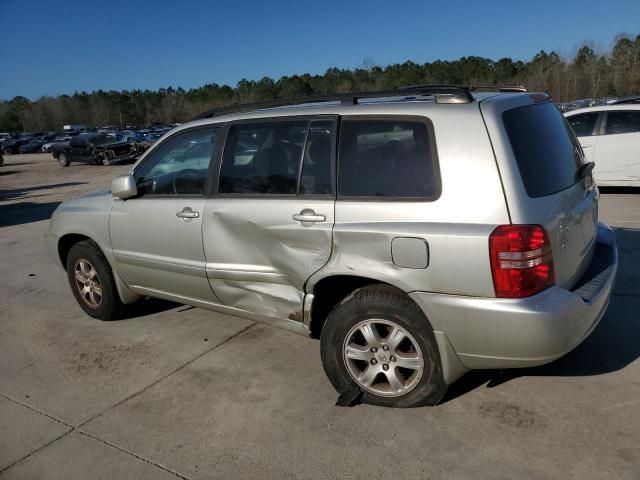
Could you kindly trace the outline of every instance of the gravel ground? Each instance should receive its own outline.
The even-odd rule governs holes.
[[[405,410],[360,406],[352,408],[334,407],[336,395],[321,369],[318,342],[247,320],[154,300],[142,306],[135,317],[115,322],[98,322],[87,317],[75,302],[62,271],[47,257],[42,238],[49,224],[46,220],[59,202],[97,188],[108,188],[112,177],[130,168],[72,164],[68,169],[58,166],[50,155],[9,156],[0,171],[0,470],[0,479],[320,478],[347,479],[419,478],[424,479],[640,479],[640,193],[612,190],[601,195],[600,218],[614,227],[619,244],[620,271],[609,309],[595,332],[577,349],[552,364],[532,369],[470,372],[453,386],[442,404],[436,407]]]
[[[0,215],[0,226],[12,225],[16,221],[10,218],[32,218],[32,221],[48,219],[59,203],[67,199],[76,197],[96,188],[108,188],[113,177],[128,170],[132,165],[100,166],[73,162],[69,167],[64,168],[60,166],[51,154],[24,154],[22,155],[4,155],[4,164],[0,169],[0,204],[2,208]]]

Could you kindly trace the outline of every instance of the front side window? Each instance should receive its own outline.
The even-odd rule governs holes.
[[[232,125],[229,130],[220,175],[219,193],[272,194],[296,194],[301,161],[309,124],[309,120],[297,120],[295,121],[269,122]]]
[[[200,195],[204,194],[209,167],[213,155],[216,149],[217,137],[217,129],[209,128],[180,134],[170,138],[153,153],[135,174],[139,191],[144,194],[165,194]]]
[[[640,132],[640,111],[609,111],[607,115],[605,134],[614,134],[635,133]]]
[[[568,117],[567,120],[571,126],[574,132],[577,137],[591,136],[594,134],[594,130],[598,117],[599,113],[595,112],[587,113],[575,115]]]
[[[425,122],[421,121],[394,120],[344,119],[341,124],[340,133],[338,187],[339,196],[356,197],[436,198],[438,191],[438,181],[436,169],[435,149]]]

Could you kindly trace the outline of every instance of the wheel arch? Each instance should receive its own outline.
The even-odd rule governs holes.
[[[310,307],[310,315],[308,328],[311,338],[320,338],[323,327],[331,310],[353,292],[365,286],[376,285],[385,286],[403,295],[421,310],[427,322],[433,327],[426,314],[420,306],[408,292],[396,285],[381,280],[363,276],[351,275],[331,275],[318,280],[313,286],[313,295]],[[447,338],[446,333],[434,330],[434,334],[443,371],[443,377],[446,384],[450,385],[465,374],[468,370],[462,363]]]
[[[84,241],[89,240],[96,244],[98,248],[105,257],[112,271],[120,299],[125,304],[130,304],[135,302],[142,297],[132,291],[120,276],[114,266],[110,261],[109,256],[105,254],[104,250],[96,240],[86,235],[77,233],[68,233],[61,236],[58,241],[57,248],[58,253],[62,266],[66,271],[66,264],[69,252],[74,244]]]
[[[313,301],[310,308],[309,333],[312,338],[319,338],[323,327],[331,310],[348,296],[358,289],[366,286],[375,285],[386,286],[406,296],[410,301],[415,303],[403,289],[393,284],[370,277],[355,275],[336,274],[322,278],[314,283],[312,291],[313,295]]]

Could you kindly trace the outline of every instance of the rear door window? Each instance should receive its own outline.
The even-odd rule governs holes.
[[[387,119],[353,119],[343,118],[340,129],[338,188],[339,195],[343,197],[381,197],[435,199],[439,193],[439,183],[436,165],[435,145],[428,124],[423,120]]]
[[[614,134],[635,133],[640,132],[640,111],[609,111],[607,115],[605,134]]]
[[[502,118],[527,194],[531,197],[538,197],[550,195],[570,187],[579,181],[578,170],[584,161],[582,151],[570,127],[560,112],[550,102],[514,108],[504,112]]]
[[[575,115],[568,117],[567,120],[578,137],[591,136],[594,134],[594,130],[599,114],[598,112],[593,112],[591,113],[587,113]]]
[[[311,122],[306,143],[300,182],[300,189],[299,193],[303,195],[321,195],[333,193],[333,180],[334,174],[332,170],[332,165],[334,146],[333,138],[335,130],[335,122],[332,120],[318,120]]]
[[[307,120],[254,123],[232,125],[229,131],[221,170],[219,192],[224,193],[267,194],[296,194],[301,162],[309,123]]]

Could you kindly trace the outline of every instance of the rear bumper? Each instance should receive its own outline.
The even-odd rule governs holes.
[[[436,331],[445,335],[453,350],[464,367],[470,369],[527,367],[548,363],[566,354],[582,342],[595,328],[605,312],[611,295],[618,265],[618,258],[614,232],[607,226],[601,223],[598,227],[595,253],[590,267],[574,289],[568,290],[555,286],[531,297],[519,299],[478,298],[419,292],[415,292],[410,295],[422,308]]]

